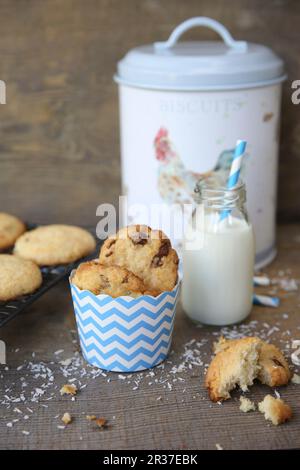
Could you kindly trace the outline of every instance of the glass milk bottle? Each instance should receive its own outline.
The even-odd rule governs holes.
[[[234,189],[228,189],[216,186],[215,181],[207,179],[199,182],[195,190],[196,208],[185,232],[183,255],[183,272],[182,301],[185,312],[194,321],[212,325],[227,325],[236,323],[246,319],[252,308],[254,261],[254,239],[252,227],[248,220],[245,207],[246,197],[246,192],[244,183],[240,181]]]

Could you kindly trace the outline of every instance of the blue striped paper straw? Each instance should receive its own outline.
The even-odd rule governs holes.
[[[266,276],[254,276],[253,278],[253,282],[254,286],[264,287],[269,286],[270,286],[271,282],[269,278]]]
[[[245,152],[245,150],[247,143],[245,140],[238,140],[235,148],[234,155],[227,184],[227,189],[233,189],[237,184],[239,179],[242,161],[243,156]],[[225,219],[231,211],[227,209],[227,210],[222,211],[221,216],[221,220]]]
[[[265,295],[258,295],[254,294],[253,297],[253,304],[256,305],[270,307],[276,308],[278,307],[280,303],[280,299],[277,297],[273,297]]]

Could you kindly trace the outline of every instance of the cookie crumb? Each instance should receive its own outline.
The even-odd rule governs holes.
[[[295,373],[294,374],[292,378],[291,381],[293,384],[300,384],[300,375],[299,375]]]
[[[67,394],[68,395],[72,395],[72,396],[76,395],[77,391],[77,387],[73,384],[65,384],[60,390],[60,394],[63,395]]]
[[[93,421],[97,425],[99,429],[105,429],[107,426],[107,419],[106,419],[102,417],[98,418],[94,415],[86,415],[86,419],[89,421]]]
[[[65,425],[67,425],[71,423],[72,422],[72,418],[70,414],[71,413],[65,412],[67,413],[64,413],[61,419]]]
[[[89,421],[93,421],[97,419],[95,415],[86,415],[86,419]]]
[[[95,420],[96,425],[101,429],[103,429],[107,427],[107,420],[104,418],[99,418]]]
[[[244,412],[246,413],[251,411],[255,411],[256,407],[254,402],[247,398],[243,396],[241,396],[240,399],[240,404],[241,402],[239,409]]]
[[[282,399],[275,398],[268,394],[264,397],[263,401],[258,404],[258,408],[260,412],[264,414],[265,419],[271,421],[274,425],[278,425],[288,420],[292,417],[292,411],[289,405],[285,403]]]

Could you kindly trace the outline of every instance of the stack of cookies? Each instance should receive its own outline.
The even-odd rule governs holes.
[[[42,277],[40,266],[48,266],[68,264],[77,260],[91,253],[95,250],[95,240],[89,232],[78,227],[63,225],[51,225],[39,227],[30,231],[26,231],[26,226],[21,220],[7,213],[0,213],[0,252],[6,251],[7,253],[0,255],[0,301],[7,301],[15,299],[23,295],[30,294],[40,287],[42,283]],[[13,250],[13,254],[8,254],[8,250]]]
[[[117,234],[110,237],[103,244],[98,260],[82,263],[71,276],[71,288],[81,347],[85,359],[94,366],[107,370],[122,372],[134,372],[153,367],[163,361],[167,356],[171,344],[177,298],[179,290],[178,275],[178,257],[169,240],[162,232],[143,225],[135,225],[121,229]]]
[[[104,243],[100,251],[99,260],[83,263],[77,269],[72,279],[73,284],[82,290],[88,290],[95,294],[106,294],[112,297],[129,296],[136,298],[142,295],[150,295],[156,297],[163,292],[172,291],[177,283],[178,275],[178,257],[176,252],[172,247],[170,241],[161,230],[153,230],[149,227],[144,225],[133,225],[122,229],[116,234],[108,238]]]

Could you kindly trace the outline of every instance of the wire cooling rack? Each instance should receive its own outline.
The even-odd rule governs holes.
[[[88,256],[68,265],[62,265],[46,267],[41,267],[42,276],[43,280],[41,286],[34,293],[20,297],[14,300],[6,302],[0,301],[0,327],[5,325],[22,312],[44,294],[55,285],[70,274],[72,270],[76,268],[80,263],[94,258],[98,256],[99,251],[102,241],[97,239],[95,244],[97,244],[95,252]],[[32,224],[28,224],[28,230],[37,227],[37,225]],[[92,230],[88,229],[92,234]]]

